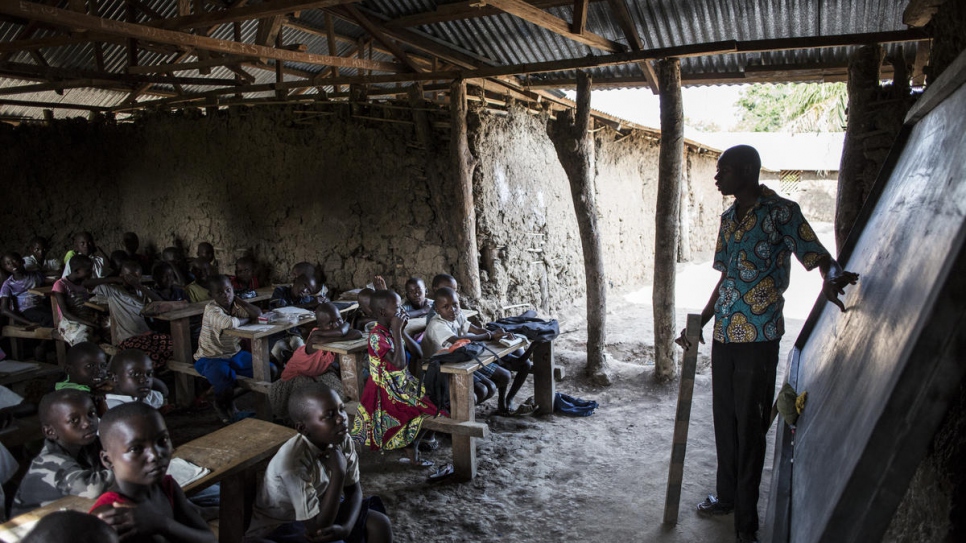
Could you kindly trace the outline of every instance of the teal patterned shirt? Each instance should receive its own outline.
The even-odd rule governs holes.
[[[783,294],[789,284],[791,264],[790,255],[794,254],[807,270],[813,270],[829,252],[821,244],[796,203],[780,197],[771,189],[761,185],[761,195],[755,205],[739,223],[736,214],[736,202],[722,214],[713,267],[724,274],[715,308],[714,340],[724,343],[739,343],[762,342],[780,339],[784,332],[783,308],[784,302]]]

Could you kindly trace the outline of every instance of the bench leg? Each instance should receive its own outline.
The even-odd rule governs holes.
[[[176,361],[191,364],[193,360],[193,354],[191,348],[190,325],[188,318],[171,321],[171,330],[173,346],[173,357]],[[175,378],[175,402],[180,407],[189,407],[196,396],[195,382],[193,376],[178,372]]]
[[[21,356],[22,347],[21,343],[21,339],[16,337],[10,337],[11,350],[11,354],[13,359],[19,361],[23,361],[23,358]]]
[[[541,415],[553,413],[553,403],[555,396],[554,363],[553,342],[538,343],[533,351],[534,401],[539,407],[537,414]]]
[[[64,341],[55,339],[54,342],[58,365],[62,368],[66,368],[66,360],[67,345]]]
[[[473,392],[473,375],[469,374],[450,374],[451,418],[458,421],[475,421],[475,396]],[[462,480],[470,480],[475,477],[477,468],[476,457],[476,438],[462,435],[452,435],[452,443],[453,463],[456,476]]]
[[[244,538],[245,532],[250,521],[251,506],[254,501],[255,489],[255,471],[250,469],[223,479],[220,484],[219,527],[219,543],[238,543]]]
[[[253,376],[255,380],[270,383],[271,381],[271,371],[268,338],[252,339]],[[255,390],[254,396],[256,415],[259,419],[269,421],[273,420],[271,407],[268,396]]]

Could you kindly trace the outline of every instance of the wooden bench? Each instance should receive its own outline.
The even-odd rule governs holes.
[[[178,447],[172,455],[211,470],[209,474],[184,486],[184,490],[189,496],[216,483],[221,483],[220,492],[219,521],[215,524],[220,543],[236,543],[242,540],[250,518],[251,507],[254,501],[257,477],[259,472],[275,454],[282,444],[296,434],[294,429],[255,419],[246,419]],[[17,542],[40,518],[52,512],[67,509],[87,512],[94,503],[93,499],[69,496],[30,512],[16,517],[0,526],[0,541],[7,543]]]
[[[45,327],[32,327],[13,325],[7,325],[2,328],[2,336],[10,338],[11,344],[11,354],[13,359],[23,360],[20,339],[50,340],[54,341],[57,354],[58,364],[62,366],[66,365],[66,343],[56,337],[54,333],[56,329]]]

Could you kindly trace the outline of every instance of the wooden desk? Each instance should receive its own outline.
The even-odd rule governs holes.
[[[49,504],[20,515],[0,525],[0,540],[4,543],[17,543],[25,536],[42,517],[54,512],[64,510],[72,510],[87,513],[96,500],[75,496],[68,496]]]
[[[48,285],[28,289],[28,293],[40,296],[50,296],[52,292],[52,286]]]
[[[368,361],[368,340],[366,335],[362,339],[318,344],[316,348],[324,351],[333,353],[338,355],[342,382],[344,387],[344,393],[351,402],[360,400],[364,383],[361,377]]]
[[[276,334],[282,333],[292,328],[315,322],[315,317],[312,315],[307,318],[300,320],[296,323],[283,323],[271,325],[264,325],[271,327],[263,331],[256,331],[237,329],[224,329],[223,334],[250,340],[251,345],[253,372],[253,379],[257,382],[271,384],[271,377],[269,343],[269,337]],[[264,420],[272,420],[271,407],[267,394],[256,394],[255,400],[257,416]]]
[[[194,350],[192,346],[190,327],[190,317],[201,316],[210,300],[200,302],[190,303],[187,307],[154,316],[152,318],[169,322],[173,348],[173,361],[193,366],[194,360]],[[189,406],[196,396],[193,375],[178,370],[176,377],[175,390],[175,402],[182,407]],[[253,303],[270,299],[273,290],[270,286],[256,290],[257,296],[246,301]]]

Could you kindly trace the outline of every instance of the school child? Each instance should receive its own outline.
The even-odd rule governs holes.
[[[191,263],[191,273],[196,279],[185,287],[189,301],[193,303],[197,302],[210,300],[208,284],[212,270],[211,265],[202,261],[196,260]]]
[[[107,277],[111,271],[108,262],[108,256],[100,248],[95,245],[93,235],[88,232],[82,232],[75,235],[74,240],[74,248],[66,253],[64,260],[65,266],[63,271],[61,277],[66,277],[72,272],[72,266],[71,262],[74,256],[83,256],[87,257],[91,260],[92,270],[92,275],[97,278]]]
[[[166,247],[161,254],[161,261],[171,265],[175,271],[177,278],[175,283],[179,285],[185,285],[191,282],[193,278],[190,274],[182,250],[178,247]]]
[[[12,515],[18,515],[50,503],[68,495],[95,498],[107,489],[113,481],[110,471],[103,468],[99,461],[100,446],[97,440],[98,418],[96,409],[89,395],[79,390],[63,389],[46,394],[40,401],[39,414],[45,441],[39,455],[33,460],[16,493],[12,507]]]
[[[167,262],[158,262],[152,269],[152,277],[155,282],[154,291],[163,301],[188,301],[189,297],[186,291],[181,288],[177,283],[177,274],[173,266]]]
[[[38,236],[33,238],[29,243],[27,253],[24,257],[24,266],[27,271],[40,271],[46,277],[61,277],[63,263],[60,259],[54,258],[48,258],[48,243],[46,238]]]
[[[235,296],[230,279],[222,274],[211,278],[209,292],[212,299],[205,307],[198,349],[194,355],[195,362],[194,368],[211,383],[215,394],[215,408],[221,420],[227,424],[240,419],[249,414],[237,412],[234,404],[233,393],[237,375],[253,377],[252,354],[241,349],[239,338],[224,334],[224,330],[237,327],[261,315],[261,309]]]
[[[269,302],[270,307],[275,308],[293,306],[308,309],[313,309],[319,304],[319,300],[315,295],[317,288],[314,277],[306,275],[297,276],[291,286],[287,286],[283,285],[276,287]]]
[[[370,305],[375,290],[367,287],[360,290],[357,296],[358,308],[353,319],[352,328],[367,333],[372,323],[376,322],[376,318],[373,315]]]
[[[127,255],[124,250],[115,250],[110,253],[109,258],[111,268],[111,272],[107,276],[119,276],[122,264],[127,260],[128,260]]]
[[[494,332],[477,327],[468,322],[460,309],[458,293],[447,287],[441,287],[436,292],[436,306],[437,314],[428,322],[423,341],[423,345],[428,357],[459,339],[468,339],[472,341],[489,341],[501,339],[508,334],[502,330]],[[498,387],[498,413],[505,415],[520,415],[531,414],[534,410],[529,406],[513,409],[512,400],[522,386],[530,372],[533,363],[529,361],[530,350],[525,351],[521,349],[477,370],[474,374],[478,373],[492,381]],[[507,392],[511,375],[509,370],[516,371],[517,375]],[[478,403],[482,400],[477,396]]]
[[[138,253],[140,243],[138,235],[133,232],[125,232],[122,237],[123,253],[124,251],[125,256],[124,260],[136,260],[141,266],[143,270],[151,269],[151,258],[144,254]]]
[[[303,261],[295,264],[290,271],[290,280],[293,282],[299,275],[305,275],[314,279],[317,289],[313,294],[320,299],[320,302],[329,301],[328,289],[325,284],[325,276],[320,265],[314,265],[308,262]]]
[[[114,484],[98,497],[90,512],[111,526],[124,541],[142,542],[215,543],[216,538],[194,506],[190,504],[178,483],[166,473],[174,448],[164,421],[159,412],[145,403],[135,402],[120,405],[108,411],[102,418],[100,440],[103,446],[100,457],[102,464],[114,474]]]
[[[65,369],[66,379],[55,384],[55,390],[72,389],[79,390],[90,395],[99,415],[107,411],[105,396],[113,387],[113,381],[109,374],[109,365],[107,355],[97,344],[90,342],[81,342],[71,347],[67,352]]]
[[[334,391],[320,384],[295,390],[289,399],[288,411],[298,433],[281,446],[266,470],[253,507],[252,521],[245,542],[304,543],[311,541],[343,541],[347,543],[372,543],[391,542],[393,537],[390,523],[380,497],[363,498],[359,474],[359,458],[347,430],[348,418],[343,402]]]
[[[21,543],[118,543],[118,535],[111,527],[97,517],[78,511],[63,510],[50,513],[42,517],[31,530],[21,541]]]
[[[316,309],[316,326],[309,334],[306,343],[295,351],[282,371],[281,380],[287,381],[299,376],[314,378],[320,376],[331,368],[336,359],[336,354],[319,349],[318,345],[332,342],[358,339],[362,338],[362,333],[349,327],[348,323],[343,320],[337,307],[331,303],[322,303]]]
[[[71,270],[53,284],[52,293],[56,306],[55,310],[58,332],[65,341],[71,345],[90,340],[98,333],[100,328],[99,317],[85,304],[91,297],[91,293],[83,284],[93,275],[93,261],[86,255],[79,254],[72,257],[68,266]]]
[[[137,349],[127,349],[117,353],[111,360],[111,373],[113,377],[113,390],[104,397],[109,409],[122,404],[136,401],[145,403],[157,409],[164,405],[165,399],[169,392],[167,387],[161,380],[154,377],[154,370],[151,359],[144,352]]]
[[[196,249],[196,258],[192,261],[197,262],[202,262],[210,266],[211,271],[217,270],[218,266],[215,256],[213,245],[208,242],[200,242]]]
[[[50,306],[43,296],[32,294],[29,290],[43,285],[44,277],[40,271],[26,272],[21,255],[11,252],[3,254],[0,264],[9,275],[0,288],[0,313],[9,318],[12,324],[39,325],[46,327],[52,327],[54,323]]]
[[[406,301],[401,308],[406,311],[410,318],[416,318],[425,316],[432,308],[433,302],[427,299],[426,294],[426,287],[424,282],[421,278],[415,277],[410,277],[405,284],[406,294]]]
[[[458,292],[458,285],[456,280],[452,275],[441,273],[433,277],[432,284],[432,292],[429,297],[435,300],[435,294],[437,290],[443,287],[451,288],[454,292]],[[431,306],[426,315],[427,323],[429,322],[436,313],[435,308]]]
[[[84,284],[88,287],[95,287],[94,292],[106,299],[109,307],[118,349],[139,349],[148,353],[156,368],[162,368],[173,355],[173,341],[170,335],[157,332],[151,329],[142,313],[148,303],[161,300],[157,293],[140,282],[142,278],[140,264],[132,260],[127,260],[121,265],[120,276],[97,279],[88,279]]]
[[[400,297],[392,291],[380,290],[373,294],[371,307],[378,321],[368,336],[368,348],[370,379],[366,382],[351,434],[372,449],[404,449],[407,463],[416,466],[430,466],[431,461],[419,462],[417,450],[413,445],[419,440],[423,419],[437,414],[438,410],[428,397],[419,381],[408,369],[407,349],[412,351],[417,364],[422,355],[419,345],[404,331],[409,317],[400,309]]]
[[[258,279],[255,275],[255,262],[253,258],[249,256],[243,256],[236,260],[235,271],[235,275],[231,276],[231,284],[237,296],[246,299],[256,296],[255,290],[259,288],[259,283]]]

